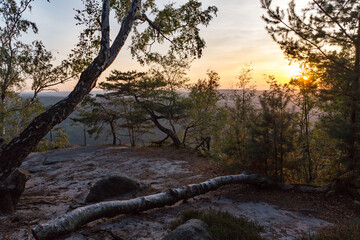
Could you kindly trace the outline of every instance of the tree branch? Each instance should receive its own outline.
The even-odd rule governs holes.
[[[274,18],[281,23],[289,30],[293,32],[302,39],[309,44],[317,49],[320,53],[322,55],[327,59],[328,59],[339,66],[340,67],[350,71],[352,71],[352,69],[350,69],[346,66],[324,52],[320,46],[319,46],[315,43],[311,41],[302,35],[300,31],[297,30],[288,24],[279,16],[273,11],[268,7],[266,5],[266,8],[270,14],[271,17]]]
[[[128,36],[129,35],[135,20],[136,20],[136,15],[139,9],[141,4],[141,0],[132,0],[127,16],[123,18],[120,30],[113,43],[110,49],[110,56],[105,67],[105,69],[110,66],[117,56],[124,44]]]
[[[174,46],[178,49],[183,49],[183,48],[179,46],[175,43],[169,38],[165,35],[163,31],[156,25],[155,25],[153,21],[148,18],[146,14],[142,14],[142,15],[137,17],[138,20],[139,18],[139,20],[148,22],[149,25],[159,33],[157,34],[159,34],[167,40]]]
[[[312,0],[326,16],[330,18],[341,30],[344,34],[346,36],[355,44],[356,43],[356,39],[355,39],[348,34],[343,26],[333,17],[321,6],[317,0]]]

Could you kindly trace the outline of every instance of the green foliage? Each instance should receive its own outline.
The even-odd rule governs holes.
[[[290,101],[290,97],[287,85],[279,84],[274,77],[270,76],[269,75],[268,82],[270,86],[270,91],[264,91],[259,98],[261,108],[260,109],[252,124],[251,131],[251,140],[249,146],[249,151],[253,156],[255,161],[254,164],[255,169],[262,169],[267,176],[268,174],[277,178],[281,181],[284,181],[286,173],[285,168],[287,163],[286,158],[288,153],[294,149],[293,142],[294,135],[296,131],[293,120],[294,116],[294,111],[288,105]]]
[[[314,117],[316,112],[318,103],[316,96],[318,92],[318,82],[311,75],[307,76],[305,73],[302,75],[293,77],[289,84],[292,92],[291,96],[291,100],[298,109],[295,119],[298,129],[298,133],[295,140],[296,147],[294,157],[294,161],[300,162],[302,164],[295,164],[299,174],[303,177],[308,184],[312,183],[316,174],[315,165],[317,165],[320,159],[313,157],[315,148],[311,145],[313,136],[313,128],[312,117]]]
[[[201,57],[203,48],[205,47],[205,41],[200,36],[200,31],[199,26],[202,25],[207,26],[217,12],[217,7],[211,6],[204,10],[202,10],[202,3],[196,0],[188,0],[184,5],[176,6],[179,4],[171,3],[167,4],[161,9],[155,6],[152,1],[145,2],[145,6],[149,6],[149,11],[145,11],[148,9],[143,9],[140,19],[149,23],[148,27],[142,30],[141,24],[137,24],[134,31],[135,33],[132,39],[131,52],[141,63],[148,63],[157,58],[159,55],[149,52],[156,43],[161,44],[165,41],[170,41],[171,45],[170,46],[169,53],[173,55],[179,55],[183,58]],[[149,17],[145,14],[150,14]],[[153,16],[152,20],[149,19]]]
[[[52,129],[49,134],[50,135],[49,138],[46,138],[46,137],[41,140],[37,146],[35,151],[39,152],[50,151],[48,150],[58,149],[62,149],[66,148],[70,146],[70,142],[68,140],[68,135],[60,128],[55,128],[54,131]]]
[[[203,48],[205,47],[205,41],[201,38],[199,26],[204,25],[206,27],[217,13],[217,7],[211,6],[203,10],[202,3],[196,0],[189,0],[183,4],[168,3],[161,7],[152,0],[146,0],[142,2],[141,7],[138,12],[137,20],[134,26],[134,35],[132,36],[131,51],[132,54],[141,64],[150,63],[160,56],[152,49],[157,49],[158,44],[162,44],[167,41],[170,42],[169,53],[175,55],[185,58],[201,57]],[[79,37],[79,43],[72,53],[71,58],[79,69],[83,69],[96,54],[100,45],[101,31],[101,25],[99,19],[101,19],[101,1],[97,0],[83,0],[84,5],[84,9],[78,10],[75,18],[79,25],[84,25],[84,30]],[[131,0],[110,0],[110,8],[114,11],[116,20],[120,23],[126,15],[131,3]]]
[[[146,133],[152,133],[151,128],[153,127],[147,117],[146,113],[143,109],[136,105],[136,104],[133,100],[122,97],[115,97],[115,102],[120,106],[118,109],[120,118],[120,122],[117,127],[128,130],[126,135],[129,137],[129,141],[131,146],[135,146],[141,136]]]
[[[184,118],[181,124],[184,130],[183,139],[183,145],[191,146],[198,150],[202,150],[205,154],[209,154],[211,149],[211,142],[218,139],[225,125],[226,117],[226,113],[224,109],[218,106],[219,101],[223,99],[224,97],[218,90],[220,78],[216,72],[212,71],[208,71],[206,79],[200,79],[194,84],[188,85],[189,92],[188,96],[185,100],[189,103],[186,113],[186,118]]]
[[[195,210],[185,210],[182,215],[180,219],[171,223],[170,228],[172,230],[182,224],[191,219],[200,219],[208,225],[210,229],[210,233],[214,239],[221,240],[259,240],[263,239],[259,233],[263,230],[260,226],[241,217],[236,217],[227,212],[223,212],[214,210],[203,211]]]
[[[36,116],[44,111],[43,107],[39,100],[34,101],[31,105],[30,103],[29,105],[30,99],[25,99],[18,94],[10,91],[5,99],[6,104],[4,106],[3,112],[1,112],[1,119],[3,119],[3,122],[0,122],[0,129],[2,130],[1,135],[3,139],[4,139],[6,143],[10,141],[13,137],[20,133]]]
[[[359,83],[360,73],[360,43],[359,38],[360,28],[358,14],[360,7],[359,1],[318,0],[309,2],[308,6],[298,13],[294,0],[290,1],[287,11],[271,7],[271,0],[262,0],[262,6],[268,13],[263,18],[267,24],[267,30],[283,51],[287,58],[291,61],[298,61],[305,67],[312,78],[316,79],[321,90],[319,94],[319,106],[324,112],[321,117],[331,137],[336,138],[339,144],[337,147],[345,153],[340,158],[348,170],[360,168],[359,153],[358,149],[360,140],[359,129],[359,105],[360,87]]]
[[[312,236],[305,236],[299,239],[300,240],[341,240],[345,239],[350,240],[359,240],[360,238],[360,223],[353,223],[355,224],[344,225],[340,225],[328,227],[326,227],[322,229],[316,234]]]
[[[221,152],[224,154],[223,159],[225,166],[229,164],[229,169],[238,170],[248,169],[250,161],[248,149],[248,144],[251,136],[250,135],[251,119],[255,112],[255,107],[254,100],[256,91],[255,86],[251,85],[252,77],[252,71],[250,67],[244,67],[241,71],[236,84],[236,88],[230,97],[232,103],[227,106],[228,118],[228,126],[223,133],[221,141]]]
[[[157,64],[146,73],[128,72],[123,73],[115,70],[108,78],[106,82],[100,84],[101,88],[107,91],[112,91],[112,96],[129,99],[136,104],[137,109],[141,109],[145,112],[148,119],[161,131],[171,138],[175,146],[180,147],[181,143],[178,134],[178,130],[176,126],[185,116],[185,111],[188,105],[188,103],[183,95],[178,91],[183,87],[187,81],[185,74],[188,64],[185,60],[178,60],[172,55],[159,58]]]
[[[117,122],[120,117],[115,101],[108,95],[98,94],[96,98],[91,96],[87,96],[83,102],[81,107],[78,111],[78,116],[71,119],[75,122],[82,123],[87,127],[87,131],[91,138],[94,134],[96,139],[99,137],[101,133],[105,133],[106,138],[112,135],[113,145],[116,145],[118,139],[117,134]],[[106,128],[107,124],[110,127]]]
[[[58,66],[53,66],[54,57],[52,53],[46,50],[45,47],[41,41],[35,41],[30,44],[23,43],[21,37],[32,30],[33,34],[38,32],[36,24],[24,18],[24,14],[31,9],[32,0],[25,0],[17,1],[11,0],[9,1],[0,1],[0,17],[2,24],[0,28],[0,123],[1,131],[0,135],[7,142],[13,137],[21,132],[30,122],[36,115],[41,113],[43,109],[37,98],[38,93],[45,89],[49,89],[69,79],[69,75],[68,66],[64,62]],[[34,94],[32,98],[26,99],[21,98],[18,92],[26,85],[25,80],[31,81]]]

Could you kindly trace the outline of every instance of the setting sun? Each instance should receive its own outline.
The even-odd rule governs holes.
[[[301,72],[299,64],[295,63],[292,63],[292,64],[288,66],[288,75],[290,78],[295,77],[301,75]],[[306,80],[305,77],[304,79]]]

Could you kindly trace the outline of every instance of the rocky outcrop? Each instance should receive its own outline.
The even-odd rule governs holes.
[[[174,230],[164,238],[162,239],[165,240],[213,240],[213,239],[210,234],[209,231],[208,225],[202,221],[197,219],[190,219],[192,220],[188,220],[185,224],[181,225]]]

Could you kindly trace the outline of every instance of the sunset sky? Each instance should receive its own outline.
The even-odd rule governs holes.
[[[202,28],[202,35],[207,42],[207,46],[201,59],[194,61],[188,75],[192,81],[205,77],[208,69],[214,70],[221,75],[221,88],[232,88],[241,69],[246,65],[250,64],[253,70],[254,81],[259,89],[268,89],[263,74],[275,75],[278,80],[285,82],[298,71],[296,64],[289,66],[289,62],[285,58],[277,45],[266,32],[264,23],[260,17],[266,12],[261,8],[259,0],[202,0],[204,6],[215,5],[219,8],[218,15],[207,28]],[[36,0],[32,12],[27,15],[29,19],[36,22],[39,28],[39,34],[25,36],[30,40],[38,39],[43,41],[48,49],[54,52],[59,60],[64,59],[76,43],[80,28],[75,25],[73,8],[81,8],[81,0],[52,0],[50,4],[43,0]],[[111,69],[117,69],[122,71],[133,70],[143,70],[137,62],[131,59],[130,51],[125,46],[109,70],[100,77],[100,81],[103,81]],[[75,84],[75,80],[57,88],[61,91],[69,91]],[[286,6],[288,0],[273,0],[274,5]],[[111,26],[114,33],[119,27],[114,21]],[[159,3],[167,3],[171,0],[163,0]],[[186,2],[184,0],[175,2]]]

